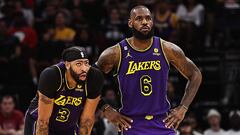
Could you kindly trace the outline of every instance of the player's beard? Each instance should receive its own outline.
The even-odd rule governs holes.
[[[134,28],[136,27],[132,27],[131,29],[134,37],[141,40],[144,40],[152,38],[154,34],[153,28],[151,28],[151,30],[146,34],[144,34],[136,29]]]
[[[79,83],[84,81],[80,80],[80,74],[77,74],[70,66],[70,73],[73,79],[78,83]]]

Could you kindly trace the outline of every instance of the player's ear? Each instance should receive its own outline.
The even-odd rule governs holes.
[[[70,62],[66,61],[64,62],[65,64],[66,69],[70,69]]]
[[[132,20],[130,19],[128,19],[128,24],[129,28],[132,28]]]

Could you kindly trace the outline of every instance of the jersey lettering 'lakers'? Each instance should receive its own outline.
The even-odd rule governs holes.
[[[130,44],[127,39],[120,42],[121,54],[121,58],[118,69],[118,79],[119,83],[120,91],[122,95],[122,107],[120,110],[122,113],[128,116],[146,116],[157,115],[165,113],[168,111],[170,106],[166,96],[169,67],[168,63],[163,52],[160,38],[156,37],[153,37],[152,44],[150,47],[143,51],[137,50],[133,48]]]
[[[54,100],[53,112],[50,118],[50,126],[49,124],[50,129],[66,129],[70,127],[74,127],[77,123],[79,120],[79,118],[76,119],[76,116],[80,116],[84,106],[86,98],[86,82],[82,84],[78,84],[76,88],[69,88],[69,87],[66,81],[65,74],[65,68],[63,63],[58,63],[60,64],[55,65],[62,77],[62,82],[60,87],[57,91]],[[37,119],[37,109],[36,111],[32,111],[31,115],[36,119]],[[38,97],[35,97],[33,103],[34,101],[38,102]]]
[[[152,70],[152,69],[156,70],[160,70],[161,66],[160,67],[160,62],[159,60],[157,61],[149,61],[139,62],[137,63],[133,61],[129,61],[129,63],[127,75],[129,74],[133,74],[137,71],[146,70]]]

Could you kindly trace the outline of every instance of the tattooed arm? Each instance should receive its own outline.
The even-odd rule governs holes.
[[[166,56],[166,57],[170,64],[171,64],[176,67],[176,68],[188,81],[186,86],[184,95],[179,106],[171,111],[170,115],[164,120],[166,122],[166,126],[169,127],[175,127],[175,129],[176,129],[181,121],[182,121],[189,106],[193,100],[197,92],[201,82],[202,78],[201,72],[200,71],[197,67],[190,59],[186,57],[183,51],[177,46],[176,45],[166,41],[162,41],[162,43]]]
[[[49,123],[49,119],[51,115],[53,108],[53,99],[51,99],[42,94],[43,93],[38,92],[39,99],[38,104],[38,116],[36,128],[36,135],[48,135],[49,127],[48,128]]]
[[[80,120],[80,130],[79,128],[80,132],[79,131],[80,135],[90,135],[91,133],[92,128],[94,124],[95,113],[97,105],[100,99],[100,96],[96,97],[98,98],[92,99],[87,98]]]
[[[101,70],[105,73],[109,73],[112,69],[117,67],[119,63],[118,63],[120,59],[120,47],[119,45],[115,45],[115,46],[110,47],[103,51],[101,55],[99,57],[98,62],[97,60],[96,64],[100,70]]]
[[[202,78],[201,72],[200,71],[197,67],[190,59],[186,57],[183,51],[177,46],[169,42],[163,41],[164,51],[166,52],[166,56],[170,64],[171,64],[176,67],[177,70],[187,79],[188,79],[188,82],[185,89],[185,93],[182,99],[181,104],[187,107],[189,107],[197,92],[201,82]]]
[[[98,60],[96,63],[96,64],[100,70],[107,74],[108,73],[114,68],[116,69],[119,65],[120,57],[121,59],[121,54],[120,45],[118,44],[111,47],[110,47],[103,51]],[[104,113],[104,118],[105,116],[108,120],[109,121],[114,124],[116,128],[120,131],[124,129],[126,130],[131,127],[130,123],[132,122],[132,119],[123,115],[122,115],[114,109],[104,101],[101,98],[102,104],[101,109],[102,109]],[[117,91],[116,93],[118,93]]]

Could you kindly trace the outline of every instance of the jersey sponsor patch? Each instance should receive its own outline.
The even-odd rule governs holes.
[[[83,89],[82,85],[77,85],[77,88],[76,86],[75,91],[79,91],[82,92],[83,90]]]

